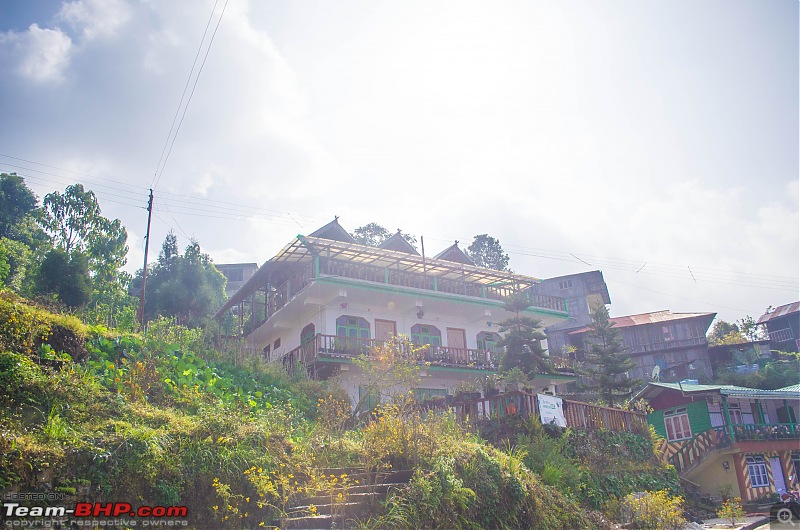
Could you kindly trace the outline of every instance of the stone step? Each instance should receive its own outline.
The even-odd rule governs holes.
[[[324,530],[331,529],[333,525],[334,519],[331,515],[319,515],[317,516],[296,517],[288,519],[281,524],[279,528],[286,529],[293,529]]]
[[[372,485],[366,484],[352,485],[345,488],[340,487],[334,488],[332,491],[334,496],[340,492],[348,492],[349,494],[368,493],[377,493],[386,494],[390,489],[405,486],[408,482],[391,482],[389,483],[381,483]],[[314,492],[313,497],[331,497],[331,490],[318,490]]]

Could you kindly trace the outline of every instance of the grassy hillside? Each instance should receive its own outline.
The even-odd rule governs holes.
[[[146,339],[136,336],[117,336],[105,329],[86,327],[74,318],[51,314],[5,293],[0,297],[0,389],[0,488],[3,492],[60,491],[75,501],[122,501],[137,505],[187,505],[190,523],[197,528],[250,528],[279,523],[306,493],[335,489],[349,478],[322,474],[329,468],[413,469],[412,480],[352,526],[367,528],[596,528],[606,524],[593,508],[615,510],[608,500],[640,488],[662,489],[675,486],[672,478],[644,480],[664,474],[649,450],[650,439],[564,433],[547,434],[533,422],[520,426],[512,443],[493,445],[461,425],[450,415],[422,417],[408,404],[383,407],[368,423],[346,429],[349,408],[341,391],[316,381],[293,380],[274,366],[231,362],[233,357],[207,347],[200,333],[162,321],[153,323]],[[607,461],[595,461],[596,450],[606,455]],[[620,468],[615,460],[629,462]]]

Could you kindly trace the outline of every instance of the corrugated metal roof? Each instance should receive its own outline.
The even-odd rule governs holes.
[[[614,328],[622,328],[640,325],[659,323],[697,317],[707,316],[714,317],[717,313],[673,313],[668,310],[662,310],[660,311],[624,316],[610,318],[609,321],[615,324]],[[570,332],[569,335],[584,333],[590,330],[588,326]]]
[[[647,386],[636,395],[635,399],[646,396],[654,397],[664,390],[678,391],[684,393],[700,393],[715,392],[727,396],[742,397],[782,399],[800,399],[800,385],[793,386],[775,390],[766,390],[730,385],[713,385],[693,384],[663,383],[649,382]]]
[[[759,317],[757,323],[760,324],[764,323],[772,319],[789,315],[791,314],[800,312],[800,301],[792,303],[783,305],[776,308],[771,312],[766,313]]]

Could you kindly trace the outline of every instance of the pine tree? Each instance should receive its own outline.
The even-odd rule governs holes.
[[[500,363],[501,372],[517,367],[530,377],[538,373],[550,373],[553,369],[547,360],[545,350],[541,345],[541,341],[547,338],[540,330],[542,321],[519,314],[531,305],[524,295],[518,295],[506,301],[506,310],[515,313],[514,317],[499,323],[499,331],[503,336],[497,345],[505,348]]]
[[[623,401],[625,397],[630,396],[634,387],[638,384],[639,380],[630,379],[626,373],[636,366],[635,362],[625,355],[624,345],[619,331],[614,328],[614,323],[610,321],[608,311],[605,305],[600,304],[592,309],[592,323],[585,343],[586,351],[586,369],[584,374],[588,379],[586,386],[597,393],[607,405],[613,407],[615,403]]]

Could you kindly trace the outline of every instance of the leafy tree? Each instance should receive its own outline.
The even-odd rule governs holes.
[[[92,290],[88,267],[88,262],[85,256],[79,252],[68,253],[63,250],[56,248],[47,253],[39,269],[36,280],[37,292],[56,295],[58,299],[67,306],[74,309],[79,308],[87,304],[91,298]]]
[[[757,341],[766,338],[763,330],[753,317],[748,315],[733,323],[729,323],[723,320],[717,320],[712,327],[707,337],[709,342],[712,346],[738,344]]]
[[[717,320],[712,327],[707,338],[711,345],[717,345],[736,344],[745,342],[738,325],[735,323],[731,324],[723,320]]]
[[[372,221],[366,225],[356,228],[351,235],[355,239],[357,243],[367,246],[378,247],[393,235],[386,228]],[[401,234],[404,239],[416,249],[417,238],[409,234]]]
[[[0,237],[14,237],[17,228],[23,221],[25,217],[30,215],[36,210],[37,202],[36,196],[26,185],[23,178],[15,174],[0,173]]]
[[[127,236],[126,230],[118,219],[111,220],[102,216],[100,206],[94,193],[90,190],[85,190],[82,184],[75,184],[67,187],[64,193],[54,192],[46,195],[43,202],[42,226],[51,237],[55,246],[68,253],[77,252],[85,255],[88,260],[88,266],[94,281],[95,291],[99,294],[106,294],[110,291],[119,291],[118,270],[125,265],[128,248],[126,244]]]
[[[360,381],[361,390],[360,397],[353,410],[353,418],[369,410],[370,406],[374,406],[389,399],[395,402],[401,402],[403,397],[407,397],[410,390],[418,386],[420,375],[420,368],[423,357],[423,349],[412,344],[407,337],[403,336],[394,337],[382,344],[378,344],[367,354],[360,355],[354,359],[354,363],[358,366],[362,373]]]
[[[629,378],[625,373],[636,366],[635,362],[625,355],[623,343],[620,332],[614,328],[614,323],[610,321],[608,310],[605,305],[599,304],[593,308],[591,313],[592,321],[586,342],[586,369],[584,374],[588,379],[586,386],[590,389],[596,391],[603,402],[612,407],[631,394],[633,389],[640,381]]]
[[[486,234],[475,235],[473,242],[466,250],[466,254],[477,266],[491,269],[508,271],[509,257],[504,251],[498,240]]]
[[[207,254],[202,253],[199,243],[193,239],[186,248],[183,255],[171,254],[177,247],[177,238],[172,234],[167,234],[159,260],[148,274],[145,308],[145,318],[150,321],[161,315],[175,317],[179,324],[191,327],[202,327],[217,308],[223,304],[226,298],[225,291],[226,277],[218,271]],[[132,290],[139,289],[141,285],[141,270],[132,284]]]
[[[545,349],[541,346],[541,341],[546,339],[545,334],[540,331],[542,321],[526,316],[520,314],[531,305],[524,294],[520,294],[507,299],[505,305],[506,310],[515,313],[514,317],[499,323],[499,331],[503,336],[497,345],[505,349],[500,361],[500,370],[507,371],[517,367],[527,375],[532,376],[537,373],[552,373],[552,368],[546,357]]]

